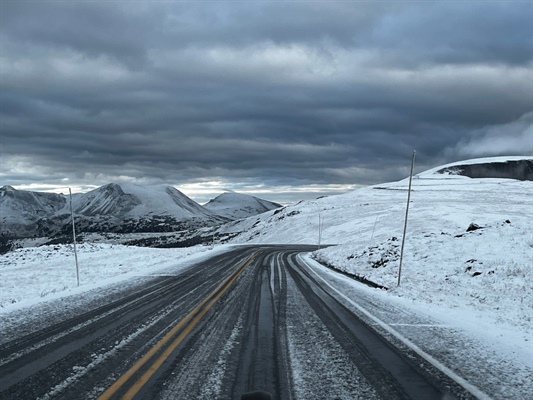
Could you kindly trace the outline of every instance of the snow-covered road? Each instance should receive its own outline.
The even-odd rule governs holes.
[[[397,299],[382,291],[369,288],[318,264],[308,256],[297,254],[310,248],[283,246],[252,246],[221,250],[211,258],[201,257],[196,264],[191,262],[152,272],[152,276],[133,276],[122,282],[32,306],[3,313],[0,349],[1,398],[96,398],[129,370],[145,354],[149,354],[157,343],[170,334],[168,341],[177,343],[155,374],[140,386],[137,398],[231,399],[246,391],[261,389],[270,391],[278,399],[315,399],[332,398],[361,399],[478,398],[509,399],[526,398],[532,392],[532,369],[524,356],[506,353],[454,326],[453,322],[433,318],[403,299]],[[185,316],[196,319],[190,312],[205,298],[246,259],[251,260],[233,282],[193,325],[174,328]],[[124,393],[136,385],[134,378],[124,379],[115,394]]]

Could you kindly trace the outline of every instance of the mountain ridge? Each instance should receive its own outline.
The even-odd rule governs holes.
[[[101,232],[126,233],[149,232],[173,232],[219,225],[236,218],[228,216],[232,213],[219,214],[197,203],[171,185],[150,185],[144,186],[131,183],[109,183],[85,193],[72,195],[72,208],[75,215],[77,231],[82,232]],[[0,237],[15,238],[66,235],[70,232],[70,205],[69,196],[61,194],[18,190],[6,184],[0,190]],[[255,213],[263,212],[258,206]],[[261,199],[257,199],[258,204],[263,204]],[[241,201],[236,208],[242,207]]]

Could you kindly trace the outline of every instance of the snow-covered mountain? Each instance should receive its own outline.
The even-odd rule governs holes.
[[[128,183],[111,183],[79,196],[73,200],[73,210],[77,215],[76,224],[82,232],[115,232],[120,233],[143,232],[168,232],[185,230],[207,226],[219,225],[227,220],[209,211],[170,185],[160,185],[144,186]],[[65,226],[61,229],[66,232],[69,227]]]
[[[247,195],[234,193],[224,193],[203,207],[172,186],[168,185],[158,185],[144,186],[128,183],[110,183],[86,193],[73,195],[72,204],[78,233],[109,233],[170,232],[183,231],[219,225],[229,221],[255,215],[280,207],[278,204]],[[50,237],[69,234],[71,229],[70,220],[70,204],[68,196],[60,194],[46,193],[17,190],[8,185],[0,189],[0,210],[1,222],[0,235],[7,238],[42,237]]]
[[[139,232],[162,232],[177,231],[221,224],[228,219],[217,215],[201,206],[173,187],[168,185],[142,186],[126,183],[111,183],[86,193],[73,196],[73,210],[76,216],[76,224],[79,232],[118,232],[122,233]],[[65,195],[16,190],[6,185],[0,192],[0,207],[2,219],[1,234],[5,237],[49,236],[68,233],[70,229],[70,211],[68,199]]]
[[[12,222],[33,222],[40,218],[54,214],[63,208],[66,203],[66,199],[62,194],[33,192],[29,191],[17,190],[7,185],[0,188],[0,199],[2,223]]]
[[[209,201],[204,207],[216,214],[235,220],[250,217],[282,207],[280,204],[261,199],[254,196],[232,192],[226,192]]]
[[[197,218],[203,217],[208,218],[213,217],[213,213],[207,210],[172,186],[167,185],[142,186],[129,183],[111,183],[86,193],[73,200],[73,207],[76,214],[88,216],[96,216],[109,215],[124,218],[141,218],[150,215],[169,215],[178,219]]]
[[[31,235],[35,230],[39,230],[46,234],[50,232],[48,225],[48,219],[61,212],[66,204],[66,197],[61,194],[36,192],[20,190],[17,190],[10,186],[3,186],[0,190],[0,235],[5,236],[16,236],[23,237],[27,235]]]

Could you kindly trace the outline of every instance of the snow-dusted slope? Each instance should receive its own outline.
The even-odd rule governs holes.
[[[220,233],[241,233],[233,240],[240,242],[275,243],[318,243],[319,214],[322,220],[323,231],[321,237],[322,243],[345,243],[367,241],[380,235],[401,237],[407,197],[408,179],[402,181],[382,184],[359,189],[348,193],[295,204],[254,217],[224,225],[218,229]],[[413,180],[413,190],[409,224],[413,231],[428,229],[442,229],[465,230],[471,222],[483,223],[494,220],[509,219],[514,216],[523,221],[529,221],[533,213],[533,184],[529,181],[521,181],[510,179],[474,179],[463,176],[437,173],[446,166],[441,166],[416,175]],[[501,162],[507,158],[498,157],[473,160],[448,165],[450,166],[468,164],[487,164],[493,161]],[[533,157],[511,158],[520,159],[533,161]]]
[[[228,192],[220,195],[203,206],[216,214],[235,220],[257,215],[281,207],[281,205],[276,203],[261,199],[254,196],[232,192]]]

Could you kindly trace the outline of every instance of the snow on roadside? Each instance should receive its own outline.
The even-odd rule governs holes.
[[[209,247],[201,246],[186,248],[160,249],[108,244],[83,243],[77,246],[80,280],[80,288],[77,284],[75,258],[72,245],[51,245],[29,248],[23,248],[0,256],[0,312],[7,312],[37,303],[87,291],[98,287],[128,279],[140,275],[152,275],[164,272],[170,268],[175,273],[199,258],[212,256],[220,252],[227,251],[228,246],[220,246],[208,252]]]
[[[522,331],[531,333],[533,313],[533,244],[529,225],[519,221],[515,223],[503,221],[471,232],[449,231],[428,231],[414,233],[408,237],[404,257],[401,286],[397,286],[401,241],[394,237],[380,243],[362,248],[346,245],[321,250],[315,253],[316,259],[343,271],[358,275],[389,288],[394,295],[430,304],[434,303],[456,311],[467,308],[491,315],[496,323],[504,322],[519,327]]]
[[[533,183],[499,179],[473,179],[457,176],[439,176],[423,174],[414,179],[401,279],[401,287],[397,287],[401,242],[405,207],[407,180],[353,192],[354,204],[369,204],[359,208],[358,216],[345,213],[345,226],[351,225],[351,230],[340,245],[322,249],[314,253],[315,259],[340,270],[364,277],[389,288],[388,292],[373,290],[376,295],[381,294],[393,301],[402,300],[405,307],[419,311],[464,332],[468,337],[481,339],[486,346],[516,362],[533,367]],[[481,229],[467,231],[471,223],[477,224]],[[332,226],[323,235],[337,234]]]

